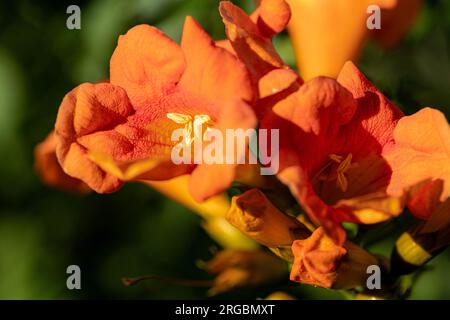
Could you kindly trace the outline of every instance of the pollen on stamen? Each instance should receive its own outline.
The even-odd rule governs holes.
[[[191,121],[192,121],[192,117],[189,115],[182,114],[178,113],[168,113],[166,114],[167,118],[168,118],[176,123],[181,124],[185,124]]]
[[[340,163],[342,160],[342,156],[340,156],[335,154],[331,154],[330,153],[329,158],[332,160],[338,163]]]
[[[184,124],[184,138],[185,144],[189,145],[197,138],[205,138],[199,133],[203,131],[203,126],[206,125],[206,130],[208,130],[208,126],[212,124],[212,120],[209,115],[196,115],[193,117],[189,115],[178,113],[166,113],[167,118],[173,121],[178,124]]]
[[[338,163],[339,165],[336,171],[337,180],[337,184],[344,193],[348,190],[348,182],[347,178],[345,174],[351,167],[352,155],[350,152],[344,160],[342,160],[344,156],[340,156],[335,154],[330,154],[329,157],[332,160]]]

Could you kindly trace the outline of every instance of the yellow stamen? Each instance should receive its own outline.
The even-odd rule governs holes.
[[[342,156],[340,156],[335,154],[331,154],[330,153],[329,158],[338,163],[340,163],[342,160]]]
[[[348,189],[348,182],[347,178],[345,174],[351,167],[352,154],[350,152],[344,160],[343,159],[342,161],[343,157],[335,154],[331,154],[330,153],[329,158],[339,164],[339,165],[336,171],[337,177],[337,183],[343,192],[346,192]]]
[[[167,118],[179,124],[185,124],[191,121],[192,121],[192,117],[188,115],[177,113],[167,113]]]
[[[204,139],[205,137],[205,135],[209,128],[208,125],[212,125],[212,121],[209,115],[195,115],[194,122],[193,120],[194,134],[195,138]],[[200,133],[202,128],[204,124],[207,126],[205,132],[203,133],[203,137],[200,137]]]
[[[184,124],[184,140],[186,145],[190,145],[194,140],[196,138],[205,138],[201,137],[200,136],[204,124],[208,125],[212,125],[212,121],[209,115],[195,115],[194,118],[189,115],[178,113],[166,113],[166,117],[178,124]]]

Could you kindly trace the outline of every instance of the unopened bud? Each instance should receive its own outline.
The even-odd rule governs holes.
[[[450,245],[450,198],[448,200],[438,205],[427,221],[423,221],[418,223],[409,230],[401,235],[397,241],[391,259],[392,274],[397,275],[401,275],[408,274],[413,272],[425,264],[441,252]]]
[[[295,258],[292,266],[290,279],[293,281],[313,285],[326,288],[343,289],[353,288],[365,285],[367,278],[367,266],[379,263],[376,258],[361,248],[350,242],[346,242],[343,247],[335,244],[331,238],[327,236],[323,228],[321,227],[314,231],[308,239],[295,241],[292,246],[292,250]]]
[[[209,273],[217,275],[214,281],[213,285],[208,294],[213,295],[220,293],[227,292],[238,288],[249,287],[254,287],[275,284],[283,280],[286,276],[286,266],[284,262],[271,254],[260,250],[226,250],[220,252],[210,261],[206,265],[206,269]]]
[[[305,238],[311,233],[298,220],[285,214],[276,208],[265,196],[262,192],[257,189],[252,189],[240,195],[233,197],[231,207],[226,216],[227,220],[234,226],[248,236],[258,242],[269,247],[290,246],[294,240]]]

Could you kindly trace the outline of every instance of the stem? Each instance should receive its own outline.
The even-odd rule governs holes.
[[[137,284],[143,281],[150,280],[156,280],[165,282],[175,284],[192,287],[213,287],[213,281],[209,280],[197,280],[185,279],[170,277],[155,275],[147,275],[143,276],[134,278],[124,277],[121,279],[123,284],[126,286],[132,286]]]

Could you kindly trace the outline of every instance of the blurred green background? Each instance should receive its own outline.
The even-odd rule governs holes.
[[[215,246],[199,225],[199,218],[188,210],[166,199],[147,187],[139,184],[129,184],[117,193],[110,195],[73,196],[42,186],[33,169],[33,148],[52,128],[60,101],[68,91],[81,82],[94,82],[108,78],[108,63],[118,37],[135,24],[148,23],[156,26],[178,42],[185,15],[193,15],[216,40],[224,37],[224,29],[217,11],[218,0],[131,0],[49,1],[16,0],[0,2],[0,275],[0,299],[108,298],[205,298],[205,290],[154,281],[127,288],[121,284],[120,277],[153,274],[182,278],[201,279],[208,277],[196,267],[196,261],[211,259],[210,248]],[[371,80],[408,115],[425,106],[434,106],[450,115],[450,1],[426,1],[420,17],[412,31],[396,49],[385,52],[373,44],[368,44],[359,65]],[[421,275],[413,289],[411,298],[434,299],[450,299],[450,254],[448,250],[432,262],[428,271]],[[336,292],[286,284],[286,289],[293,290],[301,298],[341,298]],[[82,272],[82,290],[66,290],[66,267],[72,264],[80,265]],[[66,25],[66,7],[74,3],[81,7],[81,30],[67,30]],[[286,33],[276,37],[276,44],[284,59],[291,65],[296,65]],[[240,291],[239,297],[251,298],[264,297],[271,289]],[[385,243],[376,244],[375,251],[388,254],[393,240],[387,238]],[[235,1],[248,11],[252,9],[252,1]],[[219,298],[238,297],[234,295],[224,295]]]

